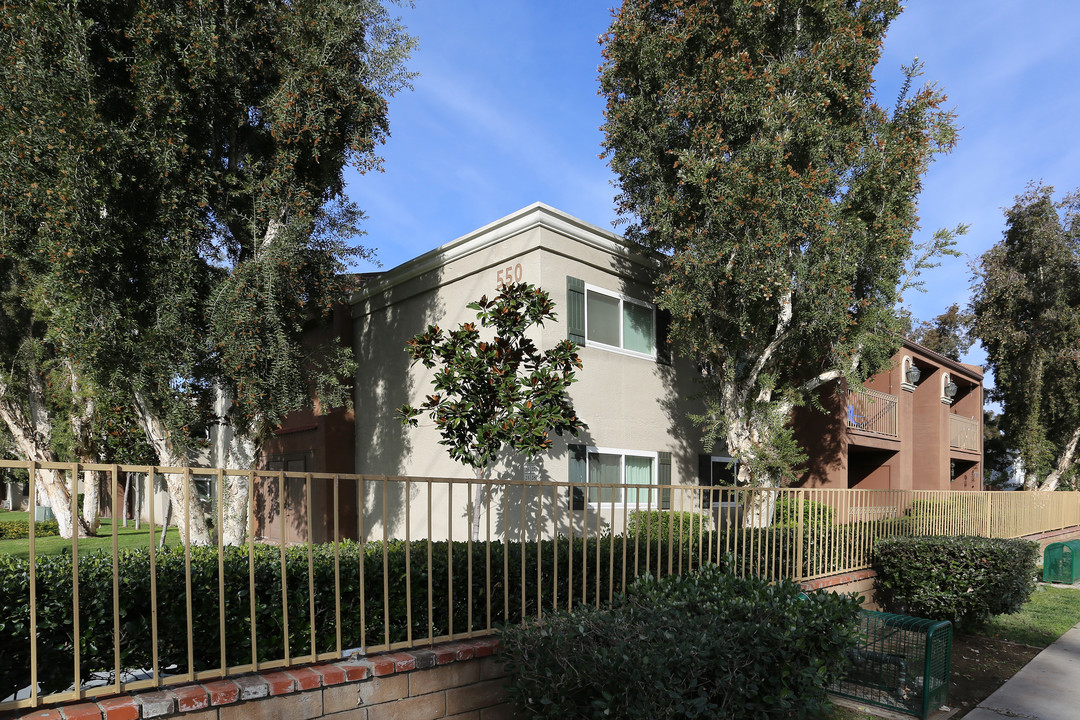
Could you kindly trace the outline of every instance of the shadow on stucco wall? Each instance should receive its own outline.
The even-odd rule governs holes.
[[[442,270],[436,269],[419,278],[395,285],[353,305],[354,350],[358,364],[354,393],[356,423],[355,444],[356,472],[369,476],[394,476],[402,473],[414,449],[410,435],[400,422],[397,410],[412,399],[415,390],[410,358],[405,348],[406,341],[443,319],[445,311],[437,291],[442,281]],[[389,533],[403,536],[407,488],[401,483],[387,483],[385,493],[381,483],[363,482],[359,490],[367,528],[373,532],[382,526],[384,519]]]

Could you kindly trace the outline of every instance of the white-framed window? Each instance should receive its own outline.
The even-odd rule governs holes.
[[[586,345],[656,360],[656,307],[650,303],[586,284],[585,289],[585,333]]]
[[[657,502],[655,489],[637,486],[657,485],[657,452],[652,452],[593,447],[587,447],[585,480],[588,485],[611,485],[616,487],[588,487],[587,500],[590,505],[651,505],[656,508]]]

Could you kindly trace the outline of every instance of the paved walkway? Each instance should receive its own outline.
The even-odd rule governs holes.
[[[1008,718],[1027,720],[1077,720],[1080,716],[1080,623],[1041,652],[1012,678],[965,716],[965,720],[1001,720]]]

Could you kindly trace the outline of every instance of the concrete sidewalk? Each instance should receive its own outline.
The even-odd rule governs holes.
[[[1005,718],[1021,718],[1025,720],[1074,720],[1080,718],[1080,623],[1041,652],[1021,670],[996,691],[965,716],[965,720],[1001,720]]]

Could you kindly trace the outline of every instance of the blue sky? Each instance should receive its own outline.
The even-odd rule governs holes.
[[[599,157],[604,104],[597,94],[597,68],[601,61],[599,39],[609,24],[611,2],[498,0],[417,0],[416,7],[400,9],[401,18],[421,43],[410,64],[420,74],[413,87],[390,100],[391,139],[382,150],[385,171],[362,177],[347,175],[347,191],[368,215],[364,244],[375,248],[385,270],[539,200],[606,229],[613,227],[613,174]],[[1080,3],[1070,0],[1003,2],[980,0],[913,1],[890,29],[876,74],[879,100],[888,107],[895,100],[902,65],[917,55],[925,64],[925,79],[944,88],[962,126],[960,146],[930,169],[920,201],[923,233],[968,222],[971,231],[957,246],[965,257],[949,259],[925,276],[927,291],[906,299],[916,317],[928,319],[969,296],[969,261],[1001,238],[1003,211],[1031,180],[1040,180],[1062,192],[1080,187],[1080,143],[1075,142],[1080,108],[1080,41]],[[968,359],[979,363],[983,355],[975,349]]]

